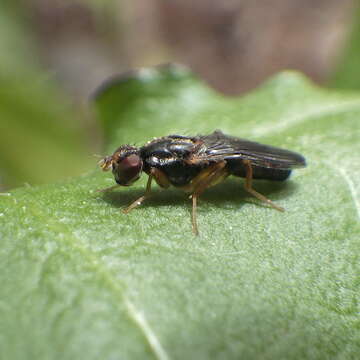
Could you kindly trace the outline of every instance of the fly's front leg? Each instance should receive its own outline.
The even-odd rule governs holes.
[[[123,211],[124,213],[128,213],[133,209],[138,206],[141,205],[144,200],[150,196],[151,192],[151,185],[153,177],[153,175],[151,172],[150,174],[147,182],[145,194],[136,200],[132,203],[125,209]]]
[[[285,209],[279,206],[278,206],[269,199],[252,188],[253,170],[252,171],[251,161],[247,160],[242,160],[246,167],[246,170],[245,189],[247,191],[255,197],[260,200],[266,203],[277,210],[283,212],[285,211]]]
[[[125,209],[123,210],[124,214],[129,212],[136,207],[142,204],[143,201],[149,197],[150,197],[151,193],[151,187],[152,179],[154,179],[158,185],[164,188],[169,187],[170,184],[165,174],[160,170],[156,168],[151,168],[150,171],[149,177],[147,183],[145,194],[132,203]]]
[[[117,184],[115,185],[113,185],[113,186],[102,189],[99,189],[95,191],[97,192],[108,192],[118,187],[119,185]]]

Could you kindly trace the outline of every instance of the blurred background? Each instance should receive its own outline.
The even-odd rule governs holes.
[[[88,111],[89,98],[100,84],[113,75],[135,68],[152,66],[164,63],[175,62],[186,65],[212,87],[225,94],[238,95],[251,90],[273,74],[284,69],[295,69],[304,73],[316,82],[324,86],[351,90],[360,89],[360,14],[358,0],[276,0],[268,1],[246,0],[170,0],[131,0],[78,0],[74,1],[52,0],[1,0],[0,10],[0,191],[24,185],[33,185],[55,181],[80,174],[93,167],[97,160],[91,154],[102,153],[102,132],[95,119]]]

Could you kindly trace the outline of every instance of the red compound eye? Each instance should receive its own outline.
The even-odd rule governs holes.
[[[140,176],[142,169],[143,164],[142,160],[139,156],[135,154],[131,154],[120,161],[116,169],[115,177],[118,184],[126,186],[137,180]]]

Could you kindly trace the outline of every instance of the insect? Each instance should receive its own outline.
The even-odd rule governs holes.
[[[252,188],[252,179],[263,179],[279,181],[283,181],[288,178],[293,168],[306,167],[304,156],[294,152],[227,135],[218,130],[209,135],[187,136],[173,135],[157,138],[148,142],[143,147],[136,147],[129,145],[122,145],[111,155],[104,158],[99,164],[103,171],[112,170],[117,185],[99,191],[113,190],[116,186],[129,186],[139,179],[143,170],[148,176],[145,194],[129,205],[123,212],[127,213],[139,205],[150,196],[152,180],[155,180],[160,187],[167,188],[171,185],[181,189],[189,194],[192,201],[192,227],[194,234],[198,234],[197,218],[196,214],[198,198],[206,189],[221,182],[231,175],[245,178],[245,190],[263,202],[280,211],[285,210]]]

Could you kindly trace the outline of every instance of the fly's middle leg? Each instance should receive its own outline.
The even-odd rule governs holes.
[[[222,161],[214,164],[207,168],[202,171],[192,182],[192,196],[191,194],[192,202],[192,227],[194,235],[198,235],[197,216],[196,214],[197,210],[197,200],[200,195],[209,187],[218,183],[225,179],[228,175],[226,167],[226,162]]]
[[[196,214],[197,206],[197,195],[193,194],[192,197],[192,228],[193,232],[195,235],[199,235],[197,223],[197,218]]]
[[[245,190],[251,194],[258,199],[266,203],[277,210],[283,212],[285,211],[285,209],[277,205],[263,195],[259,193],[255,190],[252,187],[253,172],[251,164],[251,161],[247,160],[243,160],[244,165],[245,163],[246,169],[246,173],[245,186]]]

